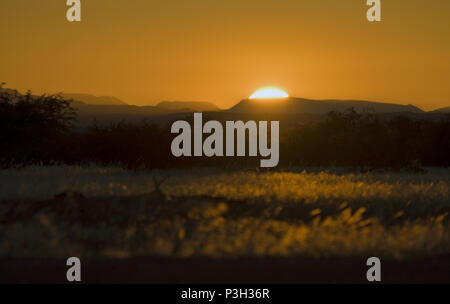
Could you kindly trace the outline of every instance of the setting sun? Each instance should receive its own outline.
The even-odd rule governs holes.
[[[250,96],[249,99],[265,99],[282,98],[286,98],[290,96],[287,93],[280,89],[276,88],[264,88],[257,91]]]

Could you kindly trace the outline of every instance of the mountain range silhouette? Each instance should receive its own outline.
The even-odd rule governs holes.
[[[402,105],[390,103],[354,100],[316,100],[291,97],[292,98],[278,99],[268,99],[264,100],[252,99],[254,100],[245,99],[240,102],[227,111],[229,112],[250,113],[259,113],[288,114],[325,114],[331,111],[336,111],[338,112],[345,111],[351,108],[358,112],[389,113],[403,112],[420,113],[424,113],[424,111],[417,107],[412,105]]]
[[[342,112],[352,108],[356,111],[362,113],[379,113],[384,114],[388,113],[433,114],[441,114],[450,113],[450,107],[446,107],[427,112],[411,104],[406,105],[362,100],[339,100],[335,99],[319,100],[292,97],[280,99],[243,99],[235,105],[228,109],[221,109],[211,102],[195,101],[163,101],[154,106],[142,106],[130,105],[118,98],[111,96],[96,96],[91,94],[75,93],[61,93],[62,97],[73,100],[73,107],[78,110],[79,116],[84,120],[95,118],[106,118],[107,120],[128,119],[138,119],[142,118],[196,112],[207,112],[222,113],[227,116],[241,114],[246,115],[250,114],[257,115],[262,114],[285,115],[321,115],[326,114],[332,111]],[[0,88],[1,91],[12,93],[14,90],[6,88]]]

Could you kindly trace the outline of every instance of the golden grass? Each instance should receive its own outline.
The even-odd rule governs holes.
[[[361,174],[324,172],[226,172],[214,170],[155,172],[130,172],[112,168],[51,167],[45,168],[33,167],[20,170],[0,171],[0,181],[3,186],[0,213],[3,220],[12,203],[27,199],[51,199],[55,194],[68,189],[80,192],[88,198],[81,201],[55,201],[54,204],[66,204],[70,212],[43,210],[25,220],[19,220],[0,225],[0,256],[26,257],[91,256],[124,258],[133,256],[154,255],[185,257],[205,256],[219,258],[251,256],[311,256],[315,257],[338,256],[376,256],[400,259],[450,254],[450,223],[447,216],[450,209],[450,171],[446,169],[431,169],[425,174],[383,172]],[[153,177],[170,174],[171,178],[161,187],[168,196],[167,200],[157,200],[149,196],[137,196],[153,191]],[[88,215],[77,217],[81,205]],[[31,203],[24,202],[23,211]],[[90,219],[80,223],[80,219]]]

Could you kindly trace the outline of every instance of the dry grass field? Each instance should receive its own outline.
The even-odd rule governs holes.
[[[57,166],[53,167],[30,167],[0,171],[1,194],[0,215],[0,255],[1,259],[59,259],[70,256],[100,260],[126,260],[142,257],[171,258],[185,261],[200,258],[219,260],[275,258],[325,260],[331,258],[343,259],[376,256],[393,261],[407,262],[437,257],[448,257],[450,250],[450,223],[448,217],[450,206],[450,170],[428,168],[424,173],[392,172],[352,173],[343,169],[276,172],[203,170],[134,172],[114,168]]]

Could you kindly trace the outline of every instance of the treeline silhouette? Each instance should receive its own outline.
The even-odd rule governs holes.
[[[299,164],[313,166],[350,166],[363,169],[380,168],[405,168],[418,169],[422,166],[450,166],[450,115],[438,120],[430,119],[417,119],[402,115],[387,119],[375,114],[360,114],[351,109],[343,113],[333,112],[329,113],[326,120],[315,124],[310,124],[288,132],[281,141],[284,160],[292,164]]]
[[[77,128],[77,115],[70,102],[57,95],[49,95],[35,96],[30,93],[23,95],[13,91],[0,90],[0,164],[3,168],[36,164],[50,165],[55,164],[92,164],[121,166],[132,169],[175,168],[202,166],[209,166],[231,168],[258,167],[260,157],[217,157],[213,158],[201,157],[177,158],[172,155],[170,150],[171,142],[175,135],[170,133],[169,126],[164,128],[148,122],[131,124],[123,122],[102,126],[94,121],[89,128]],[[423,166],[450,166],[450,115],[439,120],[431,119],[416,119],[405,116],[398,116],[387,119],[374,114],[360,114],[351,109],[344,113],[330,112],[325,120],[307,124],[284,130],[281,121],[280,146],[280,163],[278,167],[305,166],[346,166],[367,170],[378,168],[408,168],[418,170]]]

